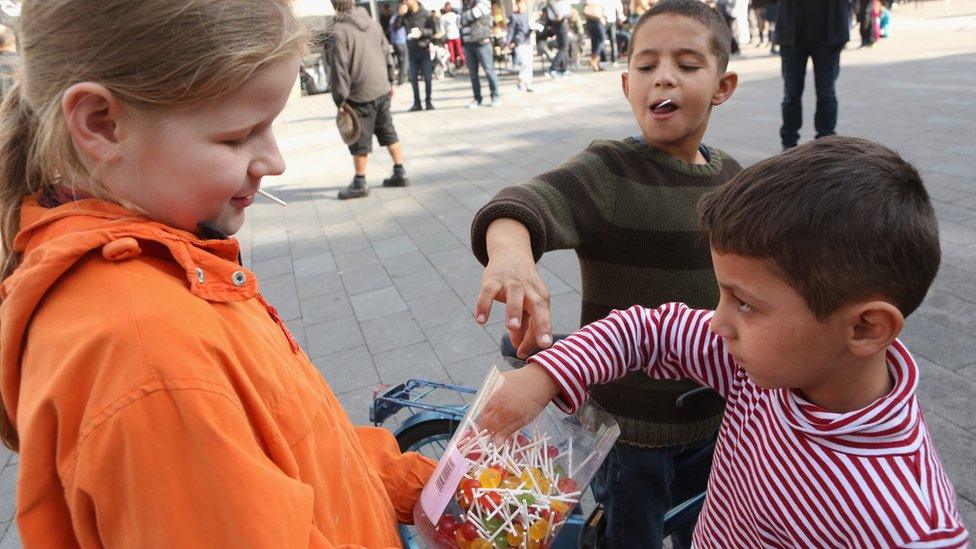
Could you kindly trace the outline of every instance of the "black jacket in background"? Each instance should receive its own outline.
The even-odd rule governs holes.
[[[418,5],[418,12],[412,12],[408,11],[407,14],[397,18],[394,24],[394,29],[404,28],[408,35],[412,28],[418,28],[421,32],[421,37],[416,39],[408,37],[407,44],[410,49],[425,49],[429,47],[432,38],[438,31],[436,21],[429,11],[421,5]]]
[[[781,0],[776,27],[776,40],[779,45],[791,46],[802,45],[843,45],[849,40],[850,16],[850,0]],[[804,17],[825,17],[825,21],[817,27],[815,33],[811,27],[804,32],[803,23]]]

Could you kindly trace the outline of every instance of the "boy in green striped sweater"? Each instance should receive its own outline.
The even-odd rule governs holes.
[[[612,310],[638,304],[652,308],[666,302],[682,301],[693,307],[712,308],[719,300],[707,243],[699,239],[696,205],[701,195],[732,178],[742,167],[724,152],[701,144],[712,108],[727,101],[737,86],[737,74],[727,71],[731,34],[719,15],[698,0],[663,0],[642,15],[633,31],[627,72],[622,75],[623,90],[641,130],[639,135],[619,141],[598,141],[557,169],[542,174],[524,184],[503,189],[476,215],[472,225],[472,250],[486,268],[476,306],[477,322],[486,323],[494,299],[506,303],[506,327],[521,357],[552,344],[548,291],[534,264],[546,250],[575,249],[583,276],[581,325],[603,318]],[[604,542],[607,547],[662,547],[662,520],[666,510],[705,489],[716,434],[725,404],[715,392],[702,393],[678,407],[677,397],[697,387],[690,381],[656,381],[638,373],[612,384],[593,386],[591,396],[620,422],[621,438],[594,481],[594,495],[606,508],[607,528]],[[689,546],[693,522],[673,534],[674,548]]]

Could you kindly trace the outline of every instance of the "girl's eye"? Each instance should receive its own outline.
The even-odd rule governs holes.
[[[738,305],[737,307],[740,312],[744,313],[748,313],[754,311],[754,308],[750,305],[744,302],[737,298],[735,298]]]
[[[250,136],[250,134],[239,138],[225,140],[221,143],[233,147],[239,147],[243,145],[247,140]]]
[[[641,72],[647,72],[652,70],[656,67],[653,65],[643,65],[645,66],[641,66],[637,67],[637,70]]]
[[[697,66],[687,65],[681,65],[679,66],[682,70],[690,72],[693,71],[700,69],[701,68]]]

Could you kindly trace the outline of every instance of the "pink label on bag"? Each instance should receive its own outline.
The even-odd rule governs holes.
[[[425,514],[430,520],[433,525],[437,524],[466,471],[467,461],[457,448],[451,445],[436,467],[430,479],[422,491],[420,498],[420,503]]]

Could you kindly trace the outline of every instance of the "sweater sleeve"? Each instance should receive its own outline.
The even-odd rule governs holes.
[[[606,318],[589,325],[549,349],[531,357],[528,362],[540,365],[556,382],[561,390],[556,402],[567,413],[575,411],[588,396],[587,385],[608,383],[632,371],[643,371],[654,379],[676,380],[689,378],[712,388],[724,397],[728,395],[737,367],[722,338],[710,332],[709,326],[713,311],[691,309],[681,303],[669,303],[655,309],[634,306],[624,311],[615,310]]]
[[[219,387],[187,387],[138,391],[119,401],[89,433],[83,433],[75,468],[65,478],[65,498],[73,516],[78,537],[99,546],[155,548],[190,547],[333,547],[333,543],[318,530],[313,520],[313,488],[283,473],[268,457],[256,438],[240,403]]]
[[[474,216],[471,229],[472,250],[478,260],[485,266],[488,262],[486,238],[488,228],[497,218],[511,218],[523,224],[530,233],[533,255],[537,262],[544,252],[561,249],[575,249],[596,237],[602,220],[609,218],[613,208],[612,172],[607,168],[601,147],[592,144],[588,149],[577,155],[558,168],[542,174],[523,184],[504,188]]]

